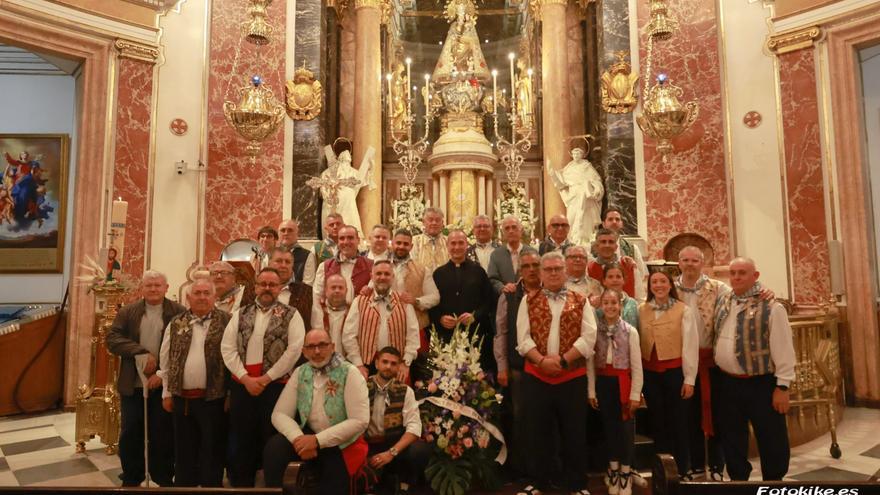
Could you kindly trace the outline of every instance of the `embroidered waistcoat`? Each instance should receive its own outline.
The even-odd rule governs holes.
[[[387,385],[386,391],[388,399],[384,413],[383,424],[384,433],[385,437],[398,438],[405,432],[402,413],[408,386],[395,380]],[[378,386],[375,382],[375,378],[371,377],[367,382],[370,406],[372,407]]]
[[[715,312],[716,302],[718,298],[721,282],[713,279],[708,279],[697,292],[697,305],[700,316],[703,322],[703,331],[707,334],[708,338],[704,340],[701,335],[701,341],[714,342],[715,338]]]
[[[411,257],[432,272],[449,261],[446,236],[442,234],[438,235],[434,244],[431,243],[431,239],[425,234],[419,234],[413,238],[413,247],[411,251]]]
[[[286,350],[288,346],[288,330],[290,321],[296,313],[295,309],[289,306],[278,303],[270,309],[271,315],[264,334],[263,347],[263,374],[272,367]],[[240,310],[239,315],[239,332],[237,344],[239,354],[243,360],[246,355],[247,345],[254,330],[255,319],[258,309],[255,303]]]
[[[375,356],[381,317],[379,311],[371,304],[373,296],[358,296],[356,302],[359,309],[359,326],[357,340],[363,362],[367,366],[372,363]],[[387,321],[389,344],[403,354],[405,346],[407,328],[405,306],[400,300],[396,292],[390,291],[389,295],[391,308]]]
[[[736,315],[735,354],[740,367],[749,376],[773,373],[775,369],[770,350],[770,317],[772,306],[776,302],[762,300],[758,297],[751,297],[740,307],[740,311]],[[715,328],[721,328],[724,319],[718,318],[724,313],[719,308],[730,307],[734,293],[730,292],[721,297],[718,302],[719,311],[716,313]]]
[[[647,303],[643,303],[639,308],[640,336],[641,351],[643,359],[649,360],[654,347],[656,347],[657,357],[660,361],[681,358],[682,354],[683,330],[683,317],[686,306],[682,301],[676,301],[672,307],[665,311],[659,318],[655,319],[655,310]]]
[[[215,308],[211,314],[209,327],[205,339],[204,350],[206,369],[206,383],[205,400],[211,400],[223,398],[226,394],[225,385],[225,367],[220,348],[224,331],[231,315]],[[168,390],[172,395],[180,395],[182,391],[183,377],[184,370],[192,339],[192,330],[189,323],[193,317],[192,312],[188,311],[177,316],[169,323],[170,343],[167,384]]]
[[[635,250],[632,244],[627,240],[622,237],[619,237],[619,245],[621,253],[625,256],[632,258],[634,258],[635,254]]]
[[[371,278],[372,261],[363,256],[356,256],[351,276],[351,281],[353,288],[353,293],[356,297],[360,293],[361,289],[369,283]],[[336,258],[331,258],[326,263],[324,269],[324,282],[326,288],[327,279],[332,275],[341,273],[341,266]]]
[[[316,262],[319,264],[334,257],[334,252],[326,242],[322,240],[314,244],[314,251],[316,255]]]
[[[405,268],[406,273],[404,277],[403,286],[406,292],[416,298],[423,296],[423,283],[425,272],[425,267],[414,261],[407,262]],[[414,306],[415,311],[418,319],[419,328],[426,328],[430,322],[426,311],[420,310]]]
[[[581,325],[583,314],[583,307],[586,300],[584,296],[572,291],[567,291],[566,298],[560,317],[559,340],[559,351],[560,355],[568,351],[581,334]],[[548,299],[542,291],[538,291],[528,297],[527,302],[531,336],[541,354],[546,356],[552,316]]]
[[[594,358],[596,368],[604,368],[607,361],[607,354],[608,346],[612,344],[612,367],[621,370],[630,368],[630,355],[629,338],[630,332],[635,332],[635,329],[624,320],[620,320],[618,324],[618,328],[614,331],[611,339],[609,339],[605,330],[606,325],[603,323],[599,323],[599,329],[596,340]]]
[[[328,380],[325,386],[324,401],[324,411],[332,427],[347,419],[347,412],[345,404],[344,393],[349,370],[353,365],[346,361],[340,359],[338,365],[331,368],[328,372]],[[297,406],[301,429],[306,426],[312,407],[314,392],[314,369],[307,363],[299,367],[297,386]],[[355,441],[357,436],[339,445],[339,449],[343,449]]]

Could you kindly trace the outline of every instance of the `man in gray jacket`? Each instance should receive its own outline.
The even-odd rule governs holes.
[[[110,352],[122,358],[116,386],[121,398],[121,428],[119,446],[119,454],[123,471],[120,477],[124,486],[138,486],[145,478],[144,453],[144,411],[143,388],[137,369],[141,367],[148,379],[149,461],[151,479],[161,486],[171,486],[173,481],[173,429],[172,416],[162,408],[162,379],[155,373],[159,368],[159,352],[164,330],[174,316],[185,311],[183,306],[164,297],[168,287],[167,279],[162,273],[155,271],[146,271],[143,276],[141,286],[142,299],[129,304],[120,309],[106,338],[106,343]]]

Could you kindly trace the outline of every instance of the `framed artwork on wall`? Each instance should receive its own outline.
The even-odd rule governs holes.
[[[67,188],[68,184],[69,134],[0,134],[0,162],[3,172],[0,182],[0,273],[61,273],[63,269]]]

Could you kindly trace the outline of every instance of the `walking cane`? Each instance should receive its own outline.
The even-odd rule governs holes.
[[[148,454],[149,448],[149,440],[148,403],[149,393],[148,380],[144,373],[143,369],[146,363],[146,360],[137,360],[136,363],[137,364],[136,368],[139,376],[142,382],[143,398],[143,412],[144,416],[143,420],[144,426],[144,461],[146,481],[146,487],[150,487],[150,475]]]

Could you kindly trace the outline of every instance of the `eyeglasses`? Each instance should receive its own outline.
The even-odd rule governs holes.
[[[519,269],[535,269],[539,268],[540,264],[538,263],[529,263],[525,264],[521,264]]]
[[[303,349],[307,351],[313,351],[322,350],[333,344],[330,342],[320,342],[322,343],[312,344],[308,344],[303,346]]]
[[[213,271],[209,272],[209,275],[213,277],[230,275],[234,275],[234,272],[228,271]]]
[[[256,285],[257,287],[266,288],[274,288],[279,286],[282,284],[276,283],[268,282],[265,282],[261,283],[257,283]]]
[[[553,228],[568,228],[569,226],[569,224],[561,223],[552,223],[550,226]]]
[[[546,272],[552,272],[550,273],[560,272],[564,270],[564,267],[543,267],[542,270]]]
[[[580,260],[585,260],[586,258],[585,256],[581,255],[569,255],[565,258],[567,259]]]

